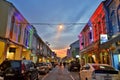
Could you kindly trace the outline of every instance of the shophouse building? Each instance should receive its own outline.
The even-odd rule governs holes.
[[[2,0],[0,2],[0,11],[1,9],[0,14],[0,42],[2,51],[1,49],[0,54],[1,56],[0,61],[1,62],[6,58],[12,59],[16,59],[18,60],[22,58],[23,56],[27,58],[28,59],[29,59],[28,55],[29,55],[28,53],[31,47],[31,43],[33,32],[33,26],[30,25],[27,21],[14,6],[10,3],[6,1]]]
[[[93,36],[92,27],[90,25],[90,21],[88,25],[87,23],[81,32],[79,36],[79,40],[80,52],[80,58],[81,56],[82,60],[83,58],[86,63],[89,62],[94,62],[92,60],[93,58],[88,60],[89,57],[92,57],[91,54],[94,49],[95,44],[94,46],[95,43],[93,43]]]
[[[69,56],[70,54],[73,59],[77,58],[77,57],[79,54],[79,40],[76,41],[71,44],[70,45]]]
[[[88,22],[88,23],[81,32],[79,36],[80,46],[80,54],[82,57],[82,59],[85,59],[85,63],[93,61],[96,62],[102,63],[109,64],[113,66],[117,69],[118,67],[118,62],[120,62],[120,31],[120,1],[118,0],[107,0],[101,3],[93,14]],[[90,60],[89,57],[92,57]],[[88,34],[88,36],[85,35]],[[88,40],[88,42],[85,41]],[[86,38],[87,37],[89,38]]]
[[[116,68],[118,68],[118,62],[120,62],[120,0],[106,0],[104,6],[105,4],[105,8],[107,12],[105,13],[108,15],[107,20],[107,29],[108,33],[107,33],[109,40],[106,42],[105,43],[101,44],[100,48],[109,54],[110,54],[111,60],[111,65],[115,67]]]
[[[39,54],[41,56],[50,56],[52,52],[51,50],[46,43],[44,43],[37,33],[36,29],[28,22],[16,8],[13,4],[5,0],[0,0],[0,50],[1,48],[0,53],[0,63],[4,61],[2,60],[6,60],[4,59],[6,58],[14,60],[19,60],[23,58],[24,57],[28,60],[33,60],[35,62],[39,61],[39,56],[38,58]]]
[[[104,62],[105,60],[103,61],[102,57],[104,54],[102,55],[101,56],[100,43],[102,37],[103,39],[104,35],[105,37],[107,33],[106,22],[106,18],[104,4],[102,1],[101,3],[97,8],[90,18],[88,22],[80,33],[79,36],[80,50],[80,54],[82,58],[83,60],[84,58],[85,63],[93,63],[97,62],[101,63],[108,63],[109,65],[109,61],[105,62]],[[108,53],[107,55],[105,54],[107,58],[108,60]],[[105,38],[104,42],[106,41],[106,36]]]

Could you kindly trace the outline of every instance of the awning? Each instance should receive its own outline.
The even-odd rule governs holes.
[[[86,52],[87,52],[95,50],[96,47],[98,47],[98,42],[95,42],[90,45],[81,50],[80,49],[80,54]]]
[[[102,44],[100,44],[100,48],[102,49],[106,49],[110,47],[112,44],[117,42],[120,41],[120,35],[119,35],[115,37],[106,42]]]

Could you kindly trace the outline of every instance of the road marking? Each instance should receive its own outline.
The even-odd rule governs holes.
[[[75,80],[71,74],[70,77],[73,79],[71,80]]]
[[[75,80],[71,74],[70,77],[73,79],[71,80]],[[70,74],[70,73],[67,69],[67,73]]]

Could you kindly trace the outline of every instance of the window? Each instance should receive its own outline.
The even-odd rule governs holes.
[[[10,32],[9,37],[10,35],[10,39],[12,39],[14,26],[15,20],[15,18],[16,17],[12,16],[11,21]]]
[[[92,32],[89,32],[89,39],[92,39]]]
[[[22,24],[19,24],[18,29],[18,42],[20,42],[21,36]]]
[[[117,16],[119,29],[120,32],[120,4],[117,9]]]
[[[24,35],[24,45],[27,47],[29,47],[30,39],[30,32],[26,29],[28,28],[25,28]]]

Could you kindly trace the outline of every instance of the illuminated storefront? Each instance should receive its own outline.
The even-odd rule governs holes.
[[[120,54],[120,43],[119,45],[120,41],[120,33],[119,35],[120,31],[120,0],[106,0],[105,2],[106,12],[107,10],[106,14],[108,15],[107,19],[108,17],[108,24],[107,28],[108,34],[107,34],[109,38],[109,39],[110,40],[105,43],[101,45],[102,50],[107,52],[111,55],[110,56],[111,61],[110,61],[112,66],[113,66],[117,69],[118,68],[118,64],[120,61],[120,56],[119,58]]]
[[[0,63],[4,61],[3,60],[5,59],[5,42],[4,41],[0,39]]]
[[[112,39],[111,39],[104,43],[100,45],[101,51],[101,53],[105,54],[110,54],[108,56],[106,55],[106,57],[110,58],[110,64],[114,66],[116,69],[119,61],[120,63],[120,35],[119,35],[117,36]]]
[[[100,38],[101,34],[105,34],[107,33],[106,30],[107,32],[106,23],[106,18],[104,6],[103,1],[98,7],[90,18],[88,22],[82,31],[79,36],[80,44],[80,55],[82,55],[85,60],[86,63],[91,62],[89,63],[93,62],[92,63],[94,62],[99,63],[97,62],[102,63],[103,63],[103,56],[99,56],[101,55],[101,49],[99,48],[100,44]],[[107,39],[103,37],[101,37],[105,39],[104,41]],[[104,59],[106,59],[105,57]]]

